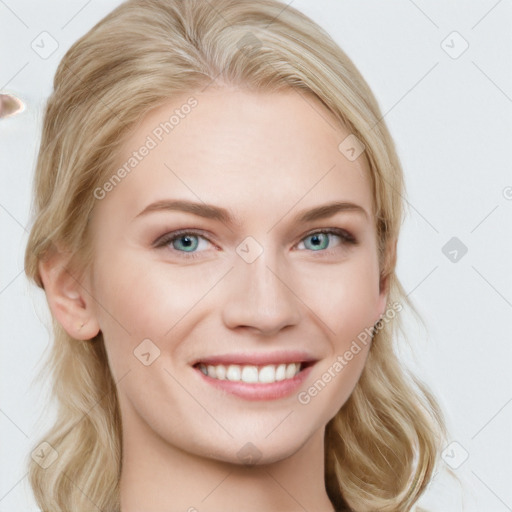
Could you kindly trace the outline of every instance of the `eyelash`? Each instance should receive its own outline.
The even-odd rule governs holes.
[[[156,249],[167,247],[169,244],[185,235],[189,235],[198,236],[205,239],[209,242],[212,243],[201,231],[183,229],[167,233],[157,239],[152,245]],[[316,234],[333,234],[339,236],[341,239],[341,244],[357,245],[358,243],[357,239],[345,230],[338,228],[327,228],[313,231],[305,235],[299,242]],[[189,253],[185,251],[174,250],[172,251],[183,255],[183,257],[193,259],[198,258],[200,253],[194,252]],[[315,251],[309,250],[313,253],[317,252],[325,254],[326,253],[330,254],[336,248]]]

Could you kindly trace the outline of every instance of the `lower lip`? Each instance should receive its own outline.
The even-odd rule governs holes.
[[[239,381],[234,381],[215,379],[205,375],[199,368],[194,368],[205,382],[217,388],[250,401],[263,400],[275,400],[291,395],[303,383],[310,373],[314,365],[310,365],[298,373],[295,377],[272,383],[256,383],[252,384]]]

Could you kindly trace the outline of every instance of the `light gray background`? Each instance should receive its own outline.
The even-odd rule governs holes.
[[[405,171],[409,214],[403,226],[399,247],[398,276],[426,322],[428,332],[410,322],[411,351],[404,350],[403,357],[436,393],[447,415],[453,444],[445,451],[445,462],[456,466],[467,454],[468,458],[455,470],[464,488],[439,472],[421,503],[437,511],[512,511],[512,380],[511,376],[512,248],[512,177],[510,155],[512,104],[512,8],[510,2],[491,0],[468,2],[394,0],[390,1],[295,0],[292,4],[322,25],[349,55],[373,89],[396,144]],[[45,393],[32,381],[49,341],[49,316],[43,292],[29,286],[23,272],[23,253],[26,242],[32,178],[40,135],[43,104],[50,92],[57,64],[71,44],[121,2],[113,0],[0,1],[0,92],[14,92],[28,105],[21,115],[0,121],[0,224],[1,228],[0,277],[1,379],[0,408],[0,512],[38,511],[29,489],[23,464],[36,439],[49,423],[53,410],[44,408]],[[31,46],[45,30],[59,43],[56,51],[44,60]],[[469,250],[454,263],[441,249],[454,236]],[[465,39],[470,46],[459,57]]]

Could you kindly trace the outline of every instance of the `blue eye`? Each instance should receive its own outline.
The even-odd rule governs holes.
[[[306,242],[309,238],[311,243],[304,243],[304,247],[309,248],[314,252],[324,252],[332,247],[329,247],[330,237],[334,235],[336,237],[341,240],[341,243],[335,245],[342,245],[346,243],[355,245],[357,243],[354,237],[344,230],[335,228],[324,230],[320,230],[309,234],[302,239]]]
[[[196,250],[199,246],[203,247],[205,245],[199,243],[202,241],[208,243],[208,240],[198,232],[182,230],[180,231],[172,232],[164,235],[154,242],[153,246],[157,248],[171,246],[170,248],[175,251],[185,253],[189,257],[196,257],[195,253],[200,252]]]
[[[307,247],[308,244],[303,244],[308,248],[314,249],[314,251],[327,249],[329,242],[330,233],[322,232],[318,232],[307,236],[304,240],[310,239],[310,243],[311,247]]]
[[[175,244],[176,242],[183,243],[184,250],[187,252],[191,252],[196,249],[198,245],[197,236],[193,235],[192,236],[188,235],[183,235],[174,239],[172,243],[174,248],[177,248]]]
[[[174,252],[183,253],[184,257],[189,258],[197,257],[201,250],[196,250],[199,248],[206,249],[209,242],[200,232],[187,230],[180,230],[163,235],[153,243],[153,247],[158,248],[166,248],[170,249]],[[313,252],[327,252],[334,249],[338,246],[346,244],[356,245],[357,241],[352,235],[343,229],[334,228],[315,231],[305,236],[298,245],[298,248],[302,243],[305,248]],[[331,248],[330,241],[333,236],[339,238],[340,242]]]

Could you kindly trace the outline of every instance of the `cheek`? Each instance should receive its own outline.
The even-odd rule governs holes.
[[[379,271],[377,259],[370,252],[366,253],[360,252],[357,257],[343,263],[334,265],[316,266],[312,272],[302,272],[297,280],[298,284],[298,295],[324,326],[324,330],[333,341],[341,340],[351,336],[358,331],[374,324],[378,316],[379,296]]]
[[[299,411],[314,419],[317,426],[325,425],[335,416],[348,400],[357,384],[363,370],[370,347],[370,343],[355,342],[346,344],[343,349],[338,351],[331,357],[319,364],[309,381],[310,385],[301,390],[297,396]]]
[[[224,272],[220,268],[216,273],[215,268],[206,273],[206,267],[198,266],[180,267],[144,258],[139,253],[125,249],[116,254],[111,253],[109,259],[98,259],[98,263],[95,267],[95,289],[99,306],[100,323],[105,339],[111,344],[126,347],[127,343],[134,348],[145,338],[153,339],[157,344],[188,314],[194,309]]]
[[[371,329],[379,315],[379,270],[377,258],[370,251],[359,253],[357,258],[353,258],[345,264],[319,267],[314,274],[310,273],[301,280],[302,298],[313,313],[309,316],[315,321],[325,338],[326,345],[325,358],[317,367],[311,378],[312,386],[304,390],[298,398],[298,402],[321,421],[327,422],[336,414],[350,396],[359,379],[364,367],[371,344]]]
[[[363,371],[371,344],[371,330],[378,316],[379,293],[378,272],[378,265],[373,266],[371,258],[366,260],[362,257],[357,263],[330,269],[324,280],[320,274],[304,283],[304,290],[310,290],[304,301],[316,313],[310,318],[317,318],[316,322],[324,336],[325,357],[315,368],[310,380],[311,386],[301,391],[297,398],[301,408],[317,420],[318,424],[324,424],[334,417],[351,395]],[[313,288],[314,280],[318,285]]]

